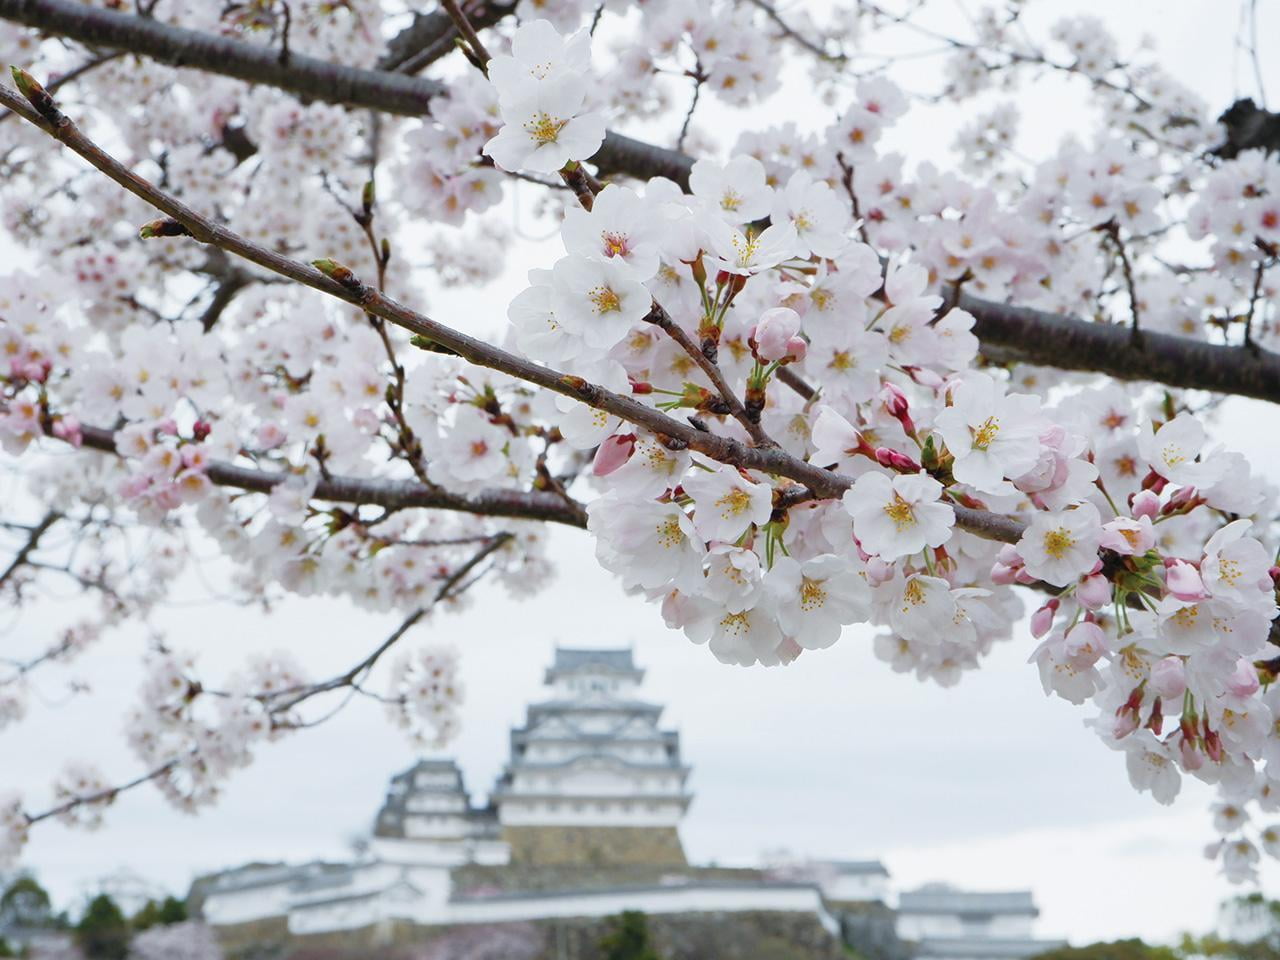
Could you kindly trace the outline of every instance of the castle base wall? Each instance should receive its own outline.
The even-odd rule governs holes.
[[[649,865],[685,865],[687,861],[676,828],[672,827],[589,827],[567,826],[503,826],[501,840],[510,845],[512,864],[559,865],[563,864],[590,865],[644,864]]]

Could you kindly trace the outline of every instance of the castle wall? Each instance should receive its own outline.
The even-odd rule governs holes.
[[[620,864],[685,865],[687,861],[675,827],[514,826],[503,825],[502,838],[510,847],[512,864],[572,864],[589,865]]]

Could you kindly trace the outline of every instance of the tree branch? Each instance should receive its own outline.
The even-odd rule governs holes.
[[[0,17],[84,42],[122,48],[168,63],[273,85],[305,97],[416,117],[428,112],[430,99],[445,92],[439,83],[382,71],[361,70],[296,55],[283,67],[272,50],[66,0],[0,0]],[[962,295],[957,304],[977,318],[974,332],[985,345],[1000,348],[1000,354],[1040,365],[1108,374],[1122,379],[1155,381],[1182,388],[1206,390],[1280,402],[1280,356],[1208,344],[1186,338],[1152,332],[1144,338],[1144,350],[1135,351],[1120,328]],[[642,179],[663,175],[685,185],[693,159],[681,153],[651,145],[611,131],[592,160],[603,173],[625,173]]]
[[[90,45],[126,50],[172,66],[200,70],[279,88],[302,98],[353,107],[364,107],[396,115],[420,117],[430,114],[430,100],[447,92],[442,83],[385,70],[358,69],[295,53],[283,64],[276,50],[213,34],[181,28],[152,19],[94,7],[72,0],[0,0],[0,18]],[[665,176],[686,185],[692,158],[611,132],[592,160],[603,170],[627,173],[645,179],[654,176]]]
[[[326,273],[253,243],[201,215],[120,164],[80,132],[45,96],[39,114],[18,96],[0,87],[0,102],[50,134],[117,183],[173,219],[145,226],[143,235],[188,235],[202,243],[212,245],[396,324],[432,344],[439,345],[474,364],[492,369],[576,400],[668,437],[683,441],[687,447],[720,462],[790,478],[810,488],[818,497],[837,498],[852,485],[853,480],[791,456],[780,448],[753,447],[701,430],[632,399],[535,363],[439,323],[366,286],[346,268],[331,261],[316,261],[326,266]],[[1013,542],[1021,536],[1022,524],[1015,520],[956,507],[957,522],[978,535]]]
[[[29,529],[26,542],[19,548],[12,561],[0,575],[0,586],[4,585],[17,570],[26,563],[31,554],[38,546],[40,539],[51,529],[63,515],[59,511],[49,510],[39,523]]]
[[[1149,330],[1143,331],[1142,349],[1135,349],[1128,325],[1097,323],[974,297],[962,291],[952,302],[975,317],[974,336],[1001,359],[1009,359],[1066,370],[1101,373],[1123,380],[1146,380],[1181,388],[1204,390],[1280,403],[1280,353],[1222,345]]]
[[[458,33],[454,23],[448,14],[441,9],[427,14],[415,14],[412,23],[389,41],[386,52],[378,62],[379,68],[410,74],[415,73],[453,51]],[[468,11],[468,19],[474,29],[480,30],[493,25],[514,11],[515,4],[511,2],[485,2]]]
[[[433,508],[489,516],[536,520],[586,528],[585,508],[575,502],[570,504],[557,494],[541,491],[487,489],[468,495],[452,493],[442,488],[406,480],[333,476],[319,480],[314,496],[318,499],[338,503],[380,506],[391,510],[411,508]],[[214,460],[205,473],[215,485],[266,494],[287,479],[287,474],[244,467]],[[82,426],[83,446],[108,453],[117,453],[114,431],[96,426]]]

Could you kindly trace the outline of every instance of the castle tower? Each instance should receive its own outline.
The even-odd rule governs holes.
[[[491,810],[473,809],[459,769],[453,760],[424,760],[391,778],[385,801],[375,820],[372,841],[374,851],[385,861],[407,863],[455,864],[473,862],[500,863],[506,860],[506,850],[499,840],[496,820]]]
[[[643,672],[634,665],[631,650],[558,649],[544,679],[553,696],[529,707],[526,725],[511,732],[511,756],[492,793],[503,840],[510,845],[512,863],[561,864],[685,864],[677,827],[692,797],[684,788],[690,769],[681,762],[678,733],[657,727],[662,707],[637,698]]]

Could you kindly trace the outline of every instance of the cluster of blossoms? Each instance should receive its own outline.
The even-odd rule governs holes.
[[[1054,29],[1055,55],[1015,46],[1010,23],[984,13],[976,45],[957,46],[947,71],[953,95],[974,95],[1002,69],[1036,64],[1089,77],[1115,134],[1065,142],[1044,163],[1016,165],[1016,112],[1002,105],[961,131],[966,178],[880,150],[909,99],[888,77],[821,72],[831,122],[811,133],[792,123],[744,132],[728,153],[693,163],[686,182],[614,178],[559,223],[564,252],[533,272],[508,309],[510,344],[528,359],[648,406],[648,426],[442,353],[415,350],[375,319],[181,242],[136,244],[145,211],[97,184],[63,191],[25,126],[5,169],[40,205],[7,195],[0,216],[7,233],[48,259],[49,272],[0,278],[0,442],[9,456],[47,447],[63,452],[47,502],[118,503],[129,518],[155,531],[197,525],[232,565],[241,597],[339,595],[374,613],[464,602],[451,588],[479,549],[487,572],[518,594],[547,581],[546,535],[536,522],[489,515],[473,504],[531,493],[584,509],[600,563],[660,608],[663,619],[726,663],[779,665],[834,643],[855,623],[875,628],[874,652],[893,669],[948,686],[1014,633],[1030,596],[1034,662],[1047,693],[1096,708],[1096,733],[1124,755],[1133,785],[1169,803],[1187,775],[1219,786],[1217,858],[1238,879],[1279,848],[1278,827],[1252,828],[1252,812],[1280,810],[1275,659],[1268,656],[1277,575],[1265,543],[1276,496],[1238,455],[1210,446],[1194,398],[981,357],[973,315],[950,305],[968,292],[1056,313],[1142,318],[1142,328],[1202,337],[1229,335],[1247,313],[1254,345],[1280,343],[1263,316],[1280,223],[1274,161],[1251,152],[1210,172],[1195,204],[1182,200],[1212,133],[1196,100],[1159,73],[1121,74],[1113,40],[1091,20],[1070,17]],[[507,173],[573,175],[605,142],[605,118],[652,117],[670,99],[663,71],[735,106],[757,103],[779,86],[768,35],[747,5],[648,0],[616,46],[612,89],[596,91],[587,18],[598,3],[521,1],[510,48],[433,100],[430,119],[368,125],[356,113],[153,65],[107,64],[98,109],[127,94],[130,109],[102,110],[131,163],[266,248],[334,257],[368,280],[427,249],[449,285],[496,277],[510,231],[479,219],[501,199]],[[153,656],[127,736],[169,799],[185,809],[205,805],[260,744],[304,722],[297,707],[318,689],[287,657],[257,660],[220,692],[205,689],[183,656],[164,650]],[[399,655],[386,677],[389,713],[418,743],[443,743],[457,731],[462,690],[455,651],[433,647]],[[295,3],[292,48],[369,67],[378,58],[382,3]],[[274,45],[286,27],[270,4],[224,10],[190,0],[162,5],[171,21]],[[1216,268],[1212,274],[1154,270],[1160,235],[1181,216]],[[110,791],[95,770],[74,766],[54,789],[70,816],[92,824]],[[0,863],[20,848],[28,824],[16,799],[0,798]],[[397,202],[376,205],[364,172],[384,148]],[[161,541],[145,570],[159,584],[181,574],[184,551]],[[158,596],[99,579],[119,599],[112,620],[146,612]],[[471,230],[419,240],[399,233],[407,214]],[[465,503],[458,513],[405,509],[404,490]],[[23,714],[24,700],[0,681],[0,725]],[[663,432],[664,413],[707,443]],[[175,274],[210,282],[194,301]],[[350,494],[363,483],[392,505]]]
[[[1011,630],[1022,608],[1012,585],[1036,586],[1054,595],[1032,618],[1045,691],[1099,707],[1098,734],[1126,753],[1134,785],[1169,803],[1183,771],[1219,785],[1227,798],[1265,801],[1273,789],[1261,761],[1274,725],[1258,667],[1276,611],[1272,564],[1250,521],[1275,494],[1249,478],[1244,458],[1206,447],[1204,428],[1190,413],[1133,415],[1135,393],[1058,381],[1032,394],[1012,392],[1010,380],[971,369],[979,347],[964,310],[943,311],[936,280],[984,278],[986,290],[1021,290],[1047,269],[1052,233],[1032,226],[972,243],[981,223],[991,227],[994,202],[946,183],[911,215],[937,217],[945,232],[925,245],[903,236],[914,251],[883,268],[875,249],[856,239],[850,196],[837,193],[838,176],[740,155],[726,164],[695,162],[687,195],[669,181],[603,188],[588,210],[568,210],[561,232],[567,256],[537,272],[509,311],[517,343],[527,355],[665,410],[692,410],[709,432],[750,444],[754,422],[790,456],[850,479],[842,498],[814,496],[780,474],[722,463],[687,449],[686,443],[572,402],[561,404],[560,431],[571,445],[596,451],[593,474],[602,494],[588,506],[599,562],[661,606],[665,620],[730,664],[779,664],[837,641],[845,625],[870,622],[887,629],[875,648],[893,667],[950,684]],[[1112,140],[1090,154],[1075,146],[1042,168],[1026,205],[1044,207],[1052,178],[1067,186],[1047,220],[1141,233],[1158,224],[1157,169]],[[826,149],[839,165],[858,157],[897,113],[900,96],[874,82],[826,137]],[[1001,547],[957,525],[956,508],[993,510],[1025,521],[1019,541]],[[732,394],[748,398],[747,418],[732,419],[719,390],[681,340],[717,361]],[[1248,840],[1221,845],[1227,874],[1239,877],[1253,847]],[[798,373],[810,390],[793,392],[776,381],[783,367]],[[685,335],[667,336],[664,317]]]
[[[396,725],[407,732],[415,742],[425,746],[439,746],[453,740],[460,723],[459,711],[464,693],[459,677],[459,662],[457,651],[452,648],[425,648],[413,653],[402,654],[392,665],[387,700],[389,716]]]

